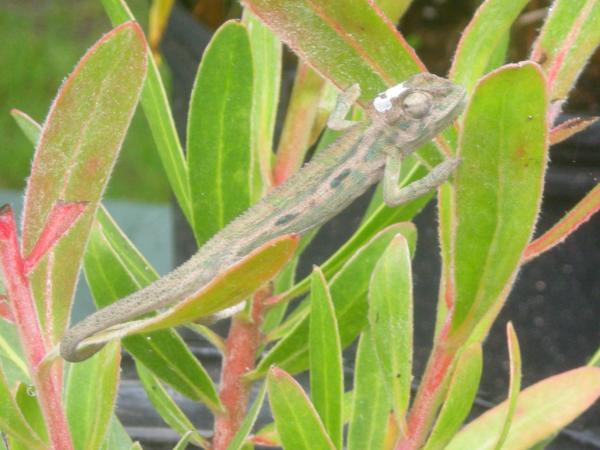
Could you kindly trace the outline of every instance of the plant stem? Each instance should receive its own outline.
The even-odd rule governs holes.
[[[241,425],[246,413],[250,393],[251,383],[243,379],[244,375],[254,368],[256,353],[262,341],[262,335],[260,329],[264,315],[265,307],[264,301],[270,296],[270,289],[264,289],[255,294],[252,306],[251,320],[244,316],[242,312],[233,317],[229,333],[225,345],[225,352],[222,366],[219,395],[225,411],[216,417],[213,444],[213,450],[225,450]]]
[[[60,379],[52,375],[53,371],[49,370],[40,373],[40,365],[47,352],[36,309],[31,292],[29,280],[26,275],[25,266],[18,244],[16,226],[13,213],[11,207],[1,207],[0,212],[0,264],[3,273],[11,311],[22,344],[25,351],[31,376],[36,388],[38,397],[44,418],[47,427],[52,448],[56,450],[69,450],[73,448],[65,414],[61,400]]]
[[[396,446],[394,450],[416,450],[421,447],[427,437],[436,415],[446,384],[446,380],[455,355],[454,348],[447,345],[447,335],[452,315],[448,313],[448,318],[445,322],[428,363],[408,419],[406,436],[402,437]]]

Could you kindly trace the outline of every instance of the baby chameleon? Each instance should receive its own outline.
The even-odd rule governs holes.
[[[343,120],[361,92],[357,84],[342,94],[328,122],[330,128],[345,131],[338,139],[319,153],[292,177],[226,226],[197,251],[189,260],[175,270],[146,287],[98,311],[77,324],[66,333],[60,344],[61,355],[68,361],[81,361],[95,354],[103,345],[79,345],[83,340],[112,326],[135,319],[142,315],[196,296],[209,282],[267,242],[284,235],[304,233],[323,224],[341,211],[371,186],[383,179],[383,195],[386,205],[393,206],[410,201],[434,189],[446,181],[458,164],[458,159],[448,159],[432,169],[426,176],[400,189],[398,183],[401,161],[452,123],[464,109],[466,92],[464,88],[447,80],[428,73],[418,74],[378,95],[367,107],[365,120],[357,122]]]

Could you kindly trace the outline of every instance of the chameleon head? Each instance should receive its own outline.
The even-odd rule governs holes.
[[[405,144],[409,142],[419,145],[429,140],[449,125],[464,110],[466,95],[466,91],[463,87],[448,80],[429,73],[420,73],[399,84],[394,86],[379,94],[372,102],[370,113],[374,120],[383,122],[389,126],[390,131],[398,134],[399,140]]]

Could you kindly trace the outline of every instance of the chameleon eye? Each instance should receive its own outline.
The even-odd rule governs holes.
[[[413,118],[418,119],[423,118],[430,110],[432,101],[430,95],[424,92],[418,91],[409,94],[402,100],[402,105],[404,112]]]

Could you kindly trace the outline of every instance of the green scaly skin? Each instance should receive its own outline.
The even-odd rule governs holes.
[[[321,152],[291,178],[225,227],[196,252],[193,257],[175,270],[146,287],[96,312],[70,329],[61,341],[60,352],[64,359],[74,362],[84,360],[98,351],[103,345],[78,346],[83,340],[110,327],[132,320],[152,311],[168,307],[197,295],[213,279],[226,271],[250,253],[275,238],[291,234],[302,234],[323,224],[341,211],[371,186],[383,178],[387,155],[396,151],[402,158],[411,153],[451,124],[464,108],[465,91],[462,87],[430,74],[418,74],[401,84],[402,95],[393,99],[388,110],[380,111],[371,103],[366,110],[366,119],[351,126],[333,143]],[[427,113],[422,117],[412,117],[403,102],[409,94],[419,91],[429,97]]]

